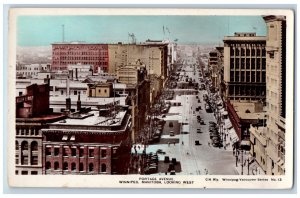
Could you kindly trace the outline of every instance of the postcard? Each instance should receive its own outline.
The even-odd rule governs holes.
[[[287,189],[293,186],[293,145],[294,73],[294,15],[292,10],[276,9],[209,9],[89,8],[11,8],[9,12],[9,38],[8,113],[7,167],[9,185],[13,187],[70,187],[93,188],[176,188]]]

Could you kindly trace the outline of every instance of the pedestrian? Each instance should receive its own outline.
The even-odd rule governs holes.
[[[175,147],[175,141],[173,142],[174,144]]]
[[[184,142],[182,140],[182,145],[184,145]]]
[[[170,146],[170,142],[168,142],[168,146]]]

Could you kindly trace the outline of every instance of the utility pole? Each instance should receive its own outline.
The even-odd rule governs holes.
[[[62,41],[64,44],[65,40],[64,38],[66,36],[63,34],[65,34],[64,30],[65,32],[64,27],[64,23],[62,26]]]

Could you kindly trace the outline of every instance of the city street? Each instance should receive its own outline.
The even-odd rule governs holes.
[[[217,122],[217,121],[213,113],[207,113],[205,109],[205,103],[203,100],[203,95],[208,93],[206,90],[199,91],[198,94],[192,94],[197,90],[191,89],[179,89],[178,88],[174,89],[175,94],[172,101],[180,103],[182,104],[179,106],[171,106],[167,114],[164,116],[165,124],[161,138],[159,143],[148,145],[146,152],[149,153],[155,153],[159,148],[166,154],[158,154],[159,161],[163,161],[165,156],[176,159],[180,164],[181,168],[181,172],[176,172],[176,174],[189,175],[203,175],[207,174],[220,175],[232,175],[239,174],[235,165],[236,160],[231,149],[224,149],[224,147],[213,147],[209,134],[209,121]],[[191,78],[193,82],[200,84],[199,78],[200,74],[196,66],[196,59],[192,57],[183,61],[190,64],[184,64],[180,73],[180,76],[186,76],[186,78]],[[172,132],[176,135],[170,135],[170,131],[169,122],[181,124],[173,126]],[[204,120],[204,124],[201,125],[197,120],[197,116],[199,116]],[[158,174],[164,174],[164,171],[158,170]],[[140,145],[140,154],[143,149],[142,145]],[[198,111],[195,109],[200,106],[202,108]],[[201,133],[197,133],[197,129],[200,129]],[[198,145],[196,145],[196,141],[200,141]],[[184,77],[180,79],[184,82]]]

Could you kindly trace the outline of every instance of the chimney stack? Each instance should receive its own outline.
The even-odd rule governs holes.
[[[77,82],[78,80],[78,68],[75,68],[75,75]]]
[[[77,111],[81,111],[81,104],[80,97],[80,93],[78,94],[77,107]]]
[[[66,110],[70,112],[71,110],[71,98],[69,97],[67,98],[66,99]]]

